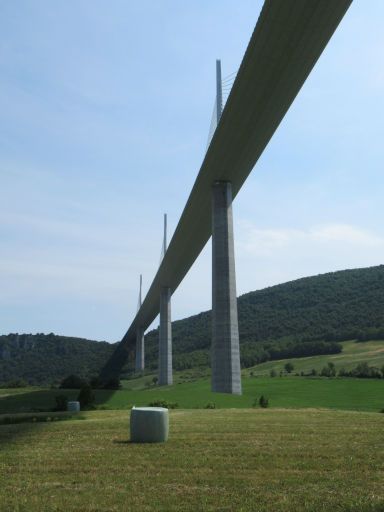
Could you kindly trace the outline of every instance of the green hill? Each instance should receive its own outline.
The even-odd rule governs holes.
[[[239,323],[242,364],[243,368],[273,360],[317,356],[323,354],[339,354],[342,348],[338,341],[358,339],[365,340],[384,339],[384,264],[376,267],[335,272],[297,280],[246,294],[238,297]],[[115,345],[76,338],[58,336],[52,334],[13,334],[0,337],[0,383],[21,378],[32,384],[43,384],[55,382],[72,373],[85,377],[96,375],[114,351]],[[207,311],[173,323],[173,340],[174,370],[182,370],[198,367],[208,367],[211,338],[211,312]],[[156,369],[158,357],[158,328],[146,334],[146,365],[150,372]],[[133,371],[132,357],[124,371]]]
[[[89,378],[98,374],[99,369],[111,355],[115,347],[107,342],[98,342],[79,338],[58,336],[51,333],[47,335],[41,334],[12,334],[0,336],[0,383],[8,382],[22,379],[31,384],[44,384],[57,383],[70,374],[74,374]]]
[[[243,371],[244,376],[250,376],[254,375],[261,376],[269,376],[272,369],[278,376],[282,371],[285,375],[285,366],[288,361],[293,365],[292,375],[301,374],[310,375],[313,369],[319,374],[324,367],[329,363],[333,363],[337,373],[343,369],[349,371],[353,370],[361,363],[366,363],[370,366],[380,369],[384,368],[384,340],[379,341],[369,341],[362,343],[351,341],[342,342],[342,352],[337,354],[325,355],[321,355],[299,358],[294,358],[270,361],[248,368]]]
[[[243,368],[269,360],[316,355],[324,353],[336,353],[340,351],[335,342],[351,339],[384,339],[384,265],[374,267],[341,271],[300,279],[243,295],[238,298],[239,324],[242,362]],[[209,364],[209,353],[211,338],[211,312],[207,311],[172,324],[173,336],[174,367],[181,370],[195,366]],[[155,368],[157,364],[158,329],[146,334],[146,360],[150,368]]]

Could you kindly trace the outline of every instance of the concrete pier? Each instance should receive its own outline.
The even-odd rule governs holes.
[[[135,368],[136,372],[139,372],[144,370],[145,364],[144,353],[145,355],[144,344],[144,329],[140,327],[138,327],[136,333],[136,353]]]
[[[159,370],[158,385],[169,385],[173,383],[172,358],[172,342],[171,319],[171,289],[168,287],[162,287],[160,295],[160,318],[159,341]]]
[[[241,381],[238,321],[236,290],[235,265],[232,208],[232,187],[230,182],[214,182],[212,189],[212,356],[212,391],[236,394],[242,394]]]

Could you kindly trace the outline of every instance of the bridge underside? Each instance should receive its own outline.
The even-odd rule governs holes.
[[[212,184],[217,181],[232,183],[232,193],[235,197],[279,125],[347,10],[352,0],[296,0],[292,3],[285,0],[266,0],[246,51],[219,123],[206,154],[197,178],[164,258],[141,307],[123,339],[101,373],[103,379],[119,374],[131,350],[135,348],[137,328],[146,329],[159,313],[161,288],[168,287],[173,294],[212,235],[211,208],[211,196]]]

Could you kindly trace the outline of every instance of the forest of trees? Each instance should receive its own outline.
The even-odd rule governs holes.
[[[375,267],[342,271],[301,279],[242,295],[238,299],[239,323],[242,367],[247,367],[269,360],[340,352],[341,348],[339,341],[355,339],[361,342],[371,339],[384,339],[384,265]],[[0,336],[0,382],[21,378],[31,383],[49,383],[58,382],[71,373],[87,378],[95,376],[116,348],[108,343],[51,335],[29,334]],[[205,312],[172,323],[174,370],[210,365],[211,322],[211,312]],[[145,354],[147,368],[156,370],[158,358],[158,328],[148,333],[145,338],[146,349]],[[133,357],[124,371],[133,370]]]
[[[239,325],[242,365],[247,367],[267,360],[338,352],[342,349],[337,342],[345,340],[384,339],[384,265],[374,267],[341,271],[300,279],[243,295],[238,298]],[[209,364],[209,350],[211,338],[211,312],[209,311],[172,323],[173,339],[174,367],[180,369]],[[157,365],[158,329],[146,334],[146,356],[148,364],[154,369]]]
[[[76,374],[88,379],[98,374],[101,367],[110,356],[115,347],[109,343],[92,341],[80,338],[57,336],[52,333],[45,335],[41,333],[37,334],[14,334],[0,336],[0,383],[9,382],[21,379],[30,384],[49,384],[58,383],[65,377],[71,374]]]

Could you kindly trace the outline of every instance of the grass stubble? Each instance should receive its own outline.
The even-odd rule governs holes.
[[[170,440],[163,444],[133,444],[129,442],[128,411],[97,411],[85,413],[86,420],[37,424],[32,429],[26,424],[0,426],[0,503],[1,511],[189,511],[274,511],[326,511],[375,512],[384,511],[384,414],[310,409],[217,409],[213,410],[176,410],[170,412]]]

